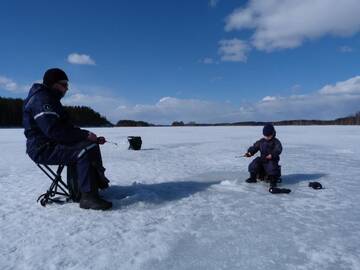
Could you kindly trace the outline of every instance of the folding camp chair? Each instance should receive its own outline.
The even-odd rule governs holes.
[[[45,207],[47,203],[62,203],[67,202],[72,199],[71,198],[68,186],[61,178],[61,174],[65,166],[66,165],[58,165],[58,167],[56,173],[47,165],[37,163],[36,165],[49,177],[52,182],[50,186],[46,192],[38,197],[37,202],[41,201],[40,202],[40,204]],[[54,197],[58,195],[63,197]]]

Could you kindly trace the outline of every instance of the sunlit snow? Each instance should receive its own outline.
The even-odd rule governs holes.
[[[165,269],[247,269],[277,269],[327,269],[360,269],[360,138],[360,128],[356,126],[309,126],[305,127],[277,127],[277,135],[284,147],[281,158],[283,186],[292,190],[290,194],[270,194],[266,183],[247,184],[243,181],[248,177],[247,167],[251,159],[235,157],[244,153],[251,144],[261,137],[261,127],[104,128],[91,130],[118,145],[108,143],[101,147],[107,175],[112,185],[103,195],[113,201],[115,207],[110,211],[81,210],[75,203],[42,207],[35,199],[46,190],[51,182],[25,154],[25,140],[21,129],[0,129],[0,269]],[[144,150],[138,151],[127,150],[128,144],[125,138],[129,135],[142,136]],[[308,187],[308,181],[317,181],[324,185],[324,190],[314,190]]]

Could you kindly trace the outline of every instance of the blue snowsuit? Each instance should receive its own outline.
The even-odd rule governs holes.
[[[263,169],[267,175],[270,176],[280,177],[281,175],[279,163],[280,157],[282,150],[282,146],[280,141],[276,138],[274,133],[274,137],[268,141],[264,138],[261,139],[254,143],[254,145],[249,148],[247,151],[253,155],[260,151],[261,155],[253,160],[249,165],[248,171],[252,174],[257,174]],[[265,157],[270,154],[272,155],[272,159],[269,160]]]
[[[23,118],[24,133],[27,139],[26,146],[26,152],[34,162],[43,164],[52,165],[62,164],[76,166],[79,187],[81,192],[91,192],[91,184],[97,183],[100,187],[108,182],[104,174],[105,170],[102,165],[102,160],[99,146],[95,143],[88,141],[87,138],[89,131],[76,127],[72,124],[66,111],[60,102],[62,96],[60,92],[48,88],[42,84],[34,84],[30,90],[28,96],[24,101]]]

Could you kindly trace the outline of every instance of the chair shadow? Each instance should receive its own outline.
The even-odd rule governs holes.
[[[143,148],[145,149],[140,149],[140,151],[149,151],[160,150],[160,148]]]
[[[160,204],[171,201],[178,200],[191,196],[191,195],[205,190],[211,186],[211,185],[218,184],[222,181],[203,182],[189,181],[182,181],[178,182],[170,182],[150,184],[143,184],[135,183],[130,186],[120,186],[116,185],[109,187],[109,189],[104,192],[106,199],[115,200],[121,200],[121,206],[127,206],[136,203],[140,202],[144,202],[152,204]],[[118,208],[115,203],[115,209]]]
[[[313,174],[290,174],[281,176],[283,185],[284,184],[295,184],[306,181],[311,181],[316,180],[323,177],[327,175],[328,174],[322,173],[315,173]]]

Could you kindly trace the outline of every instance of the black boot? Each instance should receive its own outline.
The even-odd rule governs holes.
[[[79,204],[80,208],[86,209],[101,210],[106,210],[111,208],[112,207],[112,203],[105,200],[99,197],[97,183],[91,183],[91,191],[89,192],[82,192],[81,195],[80,203]]]
[[[111,208],[112,207],[112,203],[105,200],[99,197],[99,195],[92,192],[83,192],[85,193],[81,193],[80,206],[80,208],[86,209],[101,210],[106,210]]]
[[[277,187],[277,183],[278,181],[277,177],[273,176],[269,176],[268,179],[269,177],[270,187],[270,188],[274,188]]]
[[[247,183],[256,183],[257,182],[256,178],[256,174],[255,173],[251,173],[249,178],[247,179],[246,180]]]

